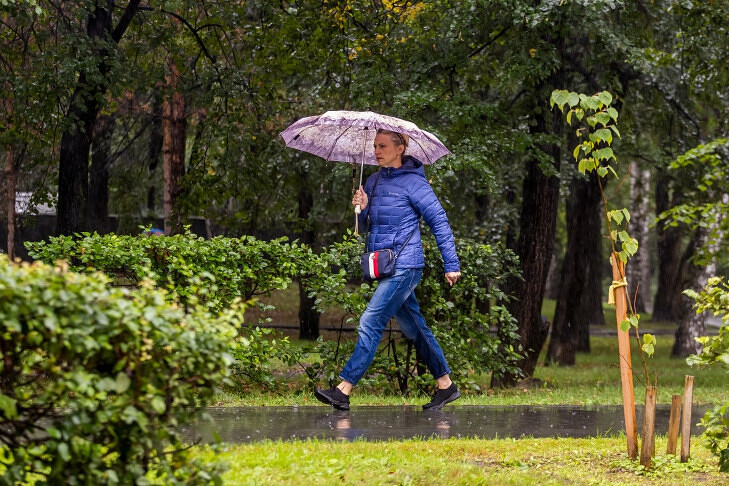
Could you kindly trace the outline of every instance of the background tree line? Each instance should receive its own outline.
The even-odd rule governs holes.
[[[120,215],[118,232],[132,232],[158,214],[163,214],[166,234],[179,233],[188,216],[204,216],[211,234],[273,236],[287,233],[314,247],[322,246],[353,223],[349,200],[354,182],[352,168],[284,148],[277,134],[297,118],[333,109],[370,109],[408,119],[436,133],[455,154],[426,169],[458,235],[511,247],[520,257],[522,276],[508,281],[509,311],[517,319],[524,355],[519,368],[530,377],[551,330],[540,314],[545,294],[558,300],[548,350],[548,362],[573,365],[576,351],[589,351],[589,325],[602,325],[602,289],[609,274],[596,179],[581,176],[571,161],[575,137],[548,103],[553,88],[588,93],[607,90],[617,95],[622,137],[612,147],[631,168],[629,178],[602,182],[631,208],[640,257],[629,266],[630,293],[639,311],[653,311],[653,319],[677,322],[675,354],[682,357],[697,350],[692,337],[703,333],[704,324],[681,293],[726,268],[724,219],[702,220],[684,204],[717,203],[726,193],[716,174],[726,165],[727,97],[727,2],[642,1],[404,0],[303,0],[290,2],[160,1],[8,1],[0,3],[0,157],[3,161],[8,254],[14,253],[15,191],[33,191],[34,202],[52,201],[58,210],[56,234],[107,230],[108,214]],[[318,336],[318,317],[301,286],[301,336]],[[500,377],[493,385],[511,385],[521,377],[517,372]],[[697,146],[690,164],[674,164]]]

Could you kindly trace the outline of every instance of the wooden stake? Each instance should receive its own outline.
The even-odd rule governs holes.
[[[679,431],[682,398],[681,395],[674,394],[672,397],[669,422],[666,454],[676,455],[677,442]]]
[[[690,457],[690,444],[692,405],[693,388],[694,376],[685,375],[685,385],[683,401],[682,427],[681,436],[681,462],[687,462]]]
[[[615,295],[619,361],[621,380],[625,427],[627,442],[627,449],[629,457],[634,459],[638,456],[637,433],[635,403],[629,333],[620,329],[620,323],[627,319],[626,287],[619,287],[614,290]],[[624,267],[617,254],[613,253],[611,260],[613,277],[613,281],[621,281],[625,275]]]
[[[651,459],[654,453],[655,433],[655,417],[657,390],[655,386],[646,386],[645,403],[644,415],[642,431],[642,442],[640,462],[647,470],[651,465]]]

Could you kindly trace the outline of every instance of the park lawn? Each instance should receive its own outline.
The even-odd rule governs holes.
[[[482,391],[466,391],[457,403],[461,405],[620,405],[622,400],[616,336],[592,336],[591,341],[592,353],[579,353],[574,367],[544,366],[544,355],[540,360],[534,376],[540,381],[529,386],[504,390],[488,388],[490,379],[488,375],[475,377]],[[695,376],[693,402],[697,404],[716,404],[725,402],[729,394],[729,379],[726,368],[716,367],[701,369],[692,368],[682,359],[670,358],[673,336],[658,335],[655,356],[646,359],[651,384],[656,383],[658,390],[658,404],[670,404],[672,394],[683,394],[685,375]],[[284,379],[283,385],[275,393],[258,389],[248,389],[237,393],[234,389],[218,397],[218,406],[266,406],[321,405],[313,396],[301,374],[296,374]],[[352,406],[371,405],[420,405],[428,401],[428,397],[416,395],[404,397],[398,394],[372,393],[365,390],[357,390],[352,396]],[[642,404],[646,382],[636,341],[631,339],[636,403]]]
[[[628,460],[625,438],[557,439],[539,439],[527,438],[515,440],[442,439],[371,442],[362,441],[342,442],[312,440],[302,441],[270,441],[250,444],[224,445],[216,452],[207,447],[196,447],[194,454],[206,460],[220,459],[228,463],[229,469],[223,478],[226,485],[333,485],[337,484],[378,485],[587,485],[725,485],[729,480],[729,474],[718,472],[718,461],[705,449],[692,444],[691,459],[682,465],[676,456],[664,455],[666,441],[665,436],[656,439],[657,454],[650,471],[644,471],[637,461]]]
[[[490,375],[472,376],[481,390],[462,390],[463,396],[458,403],[464,405],[617,405],[622,403],[617,341],[617,337],[592,335],[590,339],[591,353],[578,353],[575,366],[545,366],[546,344],[534,376],[538,381],[527,386],[506,390],[489,389]],[[631,334],[632,358],[636,403],[642,404],[646,382],[658,385],[658,404],[670,404],[672,394],[682,394],[686,375],[695,376],[694,391],[694,404],[724,403],[729,395],[729,378],[726,368],[717,367],[705,369],[692,368],[682,359],[672,358],[670,354],[674,339],[675,324],[652,321],[649,313],[641,316],[641,332],[656,332],[655,356],[646,358],[648,379],[644,371],[637,341]],[[282,379],[282,386],[274,392],[253,388],[247,388],[238,392],[235,388],[220,396],[217,404],[224,406],[267,405],[271,406],[322,405],[314,398],[301,369],[280,367],[276,371]],[[293,285],[286,289],[260,299],[277,307],[272,316],[274,323],[297,322],[298,288]],[[420,405],[428,401],[427,397],[415,395],[404,397],[397,393],[372,392],[362,387],[352,398],[353,405]],[[606,326],[596,326],[597,331],[616,329],[615,308],[604,304]],[[555,301],[544,299],[542,313],[551,319],[554,313]],[[325,316],[321,325],[340,324],[341,315]],[[286,331],[294,345],[307,345],[295,339],[296,331]],[[318,361],[318,355],[309,355],[308,362]],[[326,339],[336,339],[335,335],[328,331]],[[346,333],[345,338],[354,340],[354,333]]]
[[[675,456],[665,456],[666,438],[664,434],[656,438],[656,455],[651,470],[645,472],[638,462],[627,458],[625,438],[555,439],[419,439],[381,442],[293,441],[272,441],[236,445],[224,444],[217,453],[206,447],[195,448],[195,454],[209,460],[222,459],[231,467],[224,477],[226,484],[274,484],[278,485],[337,484],[380,485],[384,484],[545,485],[579,484],[583,485],[729,485],[729,474],[718,472],[718,460],[702,445],[699,437],[692,438],[691,461],[682,465]],[[455,405],[618,405],[622,403],[616,336],[591,336],[591,353],[579,353],[574,367],[545,366],[543,354],[535,373],[536,383],[507,390],[488,389],[490,375],[475,377],[481,391],[467,391]],[[686,374],[695,376],[693,403],[698,404],[723,403],[729,394],[726,368],[693,369],[684,360],[670,358],[673,335],[658,335],[655,355],[647,359],[649,383],[658,385],[658,405],[668,405],[672,394],[682,394]],[[284,382],[276,392],[250,389],[220,395],[218,405],[280,406],[307,405],[325,406],[316,401],[301,373],[281,367],[278,371]],[[404,396],[394,393],[375,393],[362,389],[352,396],[352,406],[385,405],[420,405],[429,399],[423,396]],[[637,407],[642,405],[646,379],[635,337],[631,341]],[[647,321],[641,328],[646,331],[672,329],[672,325]],[[605,318],[614,323],[614,312]],[[319,359],[313,354],[310,361]]]

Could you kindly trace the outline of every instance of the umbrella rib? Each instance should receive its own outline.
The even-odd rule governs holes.
[[[340,138],[349,131],[353,127],[350,125],[342,132],[340,133],[334,141],[331,149],[325,160],[327,161],[331,160],[329,158],[332,154]]]
[[[427,158],[429,164],[433,164],[430,157],[427,152],[423,147],[421,143],[416,139],[411,137],[411,140],[416,142],[418,144],[426,158]]]

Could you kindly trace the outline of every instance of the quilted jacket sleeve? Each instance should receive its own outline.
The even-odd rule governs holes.
[[[379,175],[376,173],[367,178],[364,186],[364,190],[368,197],[368,203],[367,207],[363,209],[358,217],[358,223],[360,230],[364,233],[367,229],[367,218],[369,214],[370,204],[369,204],[372,200],[372,192],[374,184],[374,181]]]
[[[426,179],[419,179],[411,195],[411,203],[431,229],[436,239],[436,242],[444,262],[444,269],[445,273],[460,271],[460,263],[456,251],[455,241],[449,223],[446,213]]]

